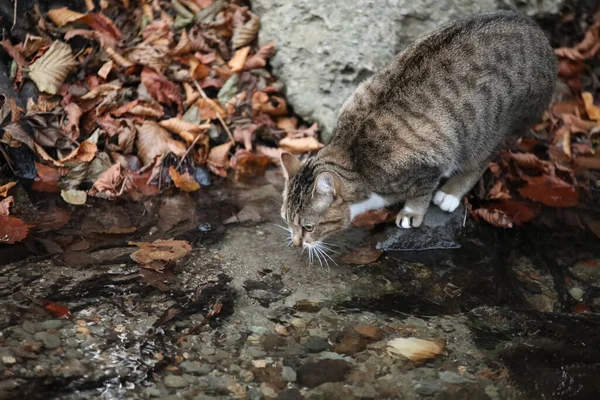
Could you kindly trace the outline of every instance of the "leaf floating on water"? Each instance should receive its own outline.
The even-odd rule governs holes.
[[[14,244],[15,242],[19,242],[25,239],[29,231],[30,226],[19,218],[12,216],[0,216],[0,243],[9,244]]]
[[[68,318],[68,319],[72,318],[72,314],[69,308],[59,303],[54,302],[49,300],[40,300],[40,303],[49,311],[55,315],[60,318]]]
[[[153,242],[131,242],[128,244],[138,246],[140,249],[130,255],[131,258],[143,267],[158,270],[164,269],[168,263],[177,261],[191,252],[192,248],[189,242],[181,240],[176,240],[170,239],[168,240],[157,240]]]
[[[66,190],[61,190],[61,197],[68,203],[74,205],[82,205],[86,203],[87,198],[87,194],[85,191],[72,189]]]
[[[445,350],[445,343],[442,341],[431,341],[412,337],[410,338],[399,338],[391,340],[387,342],[387,349],[390,353],[403,356],[414,362],[420,362],[432,359],[440,355]]]
[[[368,264],[376,262],[383,253],[383,250],[376,249],[371,247],[363,247],[354,250],[342,256],[340,260],[345,263],[350,264],[355,264],[359,265]]]
[[[52,94],[57,94],[60,87],[63,83],[68,75],[73,71],[78,64],[74,59],[71,48],[69,45],[59,41],[55,41],[47,51],[43,55],[30,65],[29,70],[29,77],[33,80],[37,87],[42,92],[46,92]]]

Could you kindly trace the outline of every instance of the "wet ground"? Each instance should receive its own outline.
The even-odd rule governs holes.
[[[278,227],[281,178],[271,170],[263,181],[246,185],[221,183],[191,195],[169,195],[137,203],[99,201],[86,208],[70,208],[63,202],[20,189],[15,198],[47,231],[38,231],[28,244],[0,247],[0,398],[21,399],[141,398],[184,399],[246,398],[309,399],[593,399],[600,390],[600,254],[597,240],[580,231],[533,226],[520,230],[495,229],[468,221],[457,237],[460,249],[385,252],[375,264],[348,266],[335,257],[336,263],[308,265],[307,256],[285,245],[287,233]],[[128,242],[170,238],[188,240],[194,251],[161,274],[141,268],[128,256],[137,249]],[[412,337],[445,343],[443,353],[418,363],[389,352],[388,341],[401,337]],[[386,239],[382,227],[374,232],[356,229],[335,240],[341,253]],[[223,223],[245,207],[246,222]],[[60,227],[60,219],[71,213],[69,223]]]

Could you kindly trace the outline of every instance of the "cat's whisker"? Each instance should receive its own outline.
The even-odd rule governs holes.
[[[337,264],[333,258],[328,254],[328,251],[333,251],[328,249],[322,246],[322,243],[318,243],[318,246],[315,246],[322,255],[330,260],[337,266]]]
[[[290,233],[291,233],[291,229],[288,227],[283,226],[278,224],[272,223],[270,224],[277,227],[278,227]]]

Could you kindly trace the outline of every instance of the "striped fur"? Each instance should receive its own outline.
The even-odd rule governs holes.
[[[384,69],[360,85],[353,95],[342,105],[332,140],[315,156],[297,168],[297,174],[289,174],[286,185],[282,215],[300,238],[298,242],[315,241],[350,224],[350,206],[377,194],[391,203],[405,201],[405,206],[396,223],[402,227],[419,226],[437,187],[444,178],[449,178],[435,198],[440,204],[445,195],[449,196],[443,208],[450,211],[479,178],[492,154],[507,135],[521,132],[538,119],[550,102],[557,72],[557,62],[545,35],[533,21],[514,12],[501,11],[474,15],[448,24],[415,42],[399,55]],[[315,196],[314,185],[320,174],[329,173],[334,177],[336,193],[331,197]],[[315,226],[311,233],[302,229],[302,225]],[[282,164],[287,169],[293,160]]]

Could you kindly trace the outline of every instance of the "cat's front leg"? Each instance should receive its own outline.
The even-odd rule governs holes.
[[[396,224],[399,228],[403,228],[407,229],[413,227],[419,227],[422,223],[430,203],[432,195],[431,193],[427,195],[416,197],[407,198],[403,208],[396,217]]]

